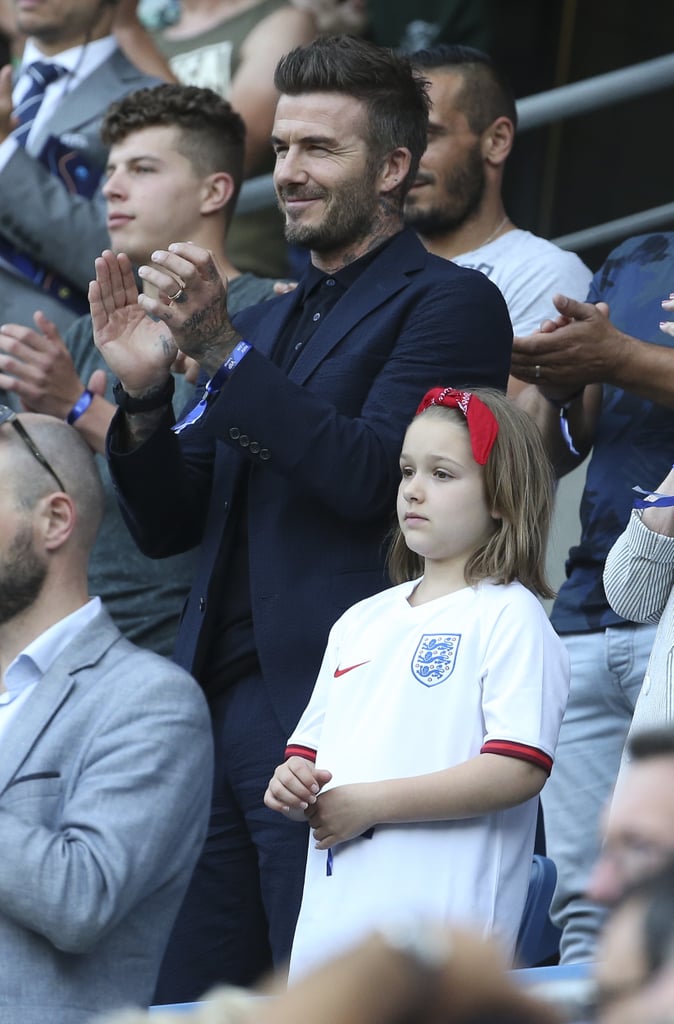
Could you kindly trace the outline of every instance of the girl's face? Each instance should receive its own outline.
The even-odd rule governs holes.
[[[494,531],[494,517],[487,506],[484,490],[483,471],[473,458],[468,431],[464,425],[434,414],[422,414],[412,422],[405,436],[400,462],[402,477],[398,492],[397,509],[399,524],[408,547],[425,559],[426,563],[433,562],[461,572],[474,551],[483,545]]]

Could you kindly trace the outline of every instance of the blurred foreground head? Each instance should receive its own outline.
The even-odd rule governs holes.
[[[674,860],[655,874],[628,888],[612,912],[600,940],[599,959],[596,969],[598,1020],[601,1024],[674,1024]]]
[[[495,946],[466,931],[446,931],[412,922],[411,927],[394,935],[376,933],[346,953],[326,963],[286,991],[284,979],[275,979],[254,993],[228,989],[215,990],[196,1011],[179,1016],[182,1024],[297,1024],[298,1020],[316,1020],[323,1024],[559,1024],[559,1018],[550,1006],[531,997],[511,979]],[[175,1015],[149,1014],[130,1012],[102,1019],[98,1024],[175,1024]]]
[[[629,763],[621,775],[610,805],[605,814],[603,825],[603,845],[588,888],[588,895],[596,901],[610,905],[616,904],[627,887],[655,872],[674,856],[674,726],[665,726],[636,733],[628,743],[627,752]]]

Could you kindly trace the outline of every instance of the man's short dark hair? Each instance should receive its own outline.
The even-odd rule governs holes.
[[[627,745],[627,753],[632,761],[637,762],[660,756],[674,756],[674,725],[672,726],[662,726],[640,730],[629,737]]]
[[[460,74],[463,82],[457,101],[457,105],[466,118],[472,132],[479,136],[499,117],[506,116],[517,128],[517,114],[515,98],[507,79],[488,54],[475,48],[457,44],[438,44],[410,55],[413,65],[423,71],[450,71]]]
[[[179,84],[163,84],[152,88],[143,88],[127,95],[109,107],[102,123],[101,134],[104,144],[109,147],[125,140],[131,134],[150,127],[174,127],[178,129],[177,150],[189,160],[198,175],[203,176],[217,172],[228,172],[234,181],[234,200],[243,180],[246,129],[243,120],[230,104],[211,89]],[[233,201],[228,205],[233,208]]]
[[[429,104],[426,81],[414,71],[408,58],[358,38],[347,36],[326,36],[318,38],[308,45],[297,47],[281,58],[275,72],[274,83],[280,93],[294,96],[314,92],[337,92],[354,98],[364,103],[369,119],[369,142],[374,160],[377,164],[398,147],[407,147],[412,157],[410,170],[399,190],[403,196],[415,178],[420,158],[426,148]]]

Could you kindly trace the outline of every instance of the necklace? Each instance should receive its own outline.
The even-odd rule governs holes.
[[[473,248],[476,250],[484,247],[492,241],[498,234],[504,226],[508,220],[508,216],[507,213],[497,226],[487,238],[478,246]]]

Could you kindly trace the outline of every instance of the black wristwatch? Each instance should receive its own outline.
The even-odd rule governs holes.
[[[113,388],[113,393],[116,404],[126,413],[133,414],[153,411],[169,404],[173,396],[175,388],[174,376],[170,374],[165,383],[159,388],[142,397],[134,397],[128,394],[120,381],[116,382]]]

